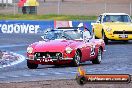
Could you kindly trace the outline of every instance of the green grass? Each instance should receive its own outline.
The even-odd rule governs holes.
[[[95,20],[98,18],[95,16],[80,16],[66,15],[56,15],[52,14],[48,15],[26,15],[28,14],[24,15],[20,14],[12,15],[6,15],[0,14],[0,20],[63,20],[61,21],[66,20]]]

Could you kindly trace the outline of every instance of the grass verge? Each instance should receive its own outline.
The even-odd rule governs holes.
[[[95,20],[98,18],[95,16],[80,16],[66,15],[57,15],[53,14],[47,15],[27,15],[29,14],[24,15],[20,14],[12,15],[6,15],[0,14],[0,20]]]

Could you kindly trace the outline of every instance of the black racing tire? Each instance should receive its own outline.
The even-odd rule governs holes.
[[[78,76],[77,75],[76,80],[79,85],[83,85],[86,84],[87,80],[84,76]]]
[[[107,46],[108,43],[108,38],[106,36],[104,31],[102,31],[102,38]]]
[[[74,55],[72,66],[76,67],[80,65],[81,56],[80,55],[79,51],[76,51],[75,56]]]
[[[93,60],[92,61],[93,64],[100,64],[102,59],[102,51],[100,47],[98,50],[98,54],[96,58]]]
[[[30,63],[27,59],[27,67],[30,69],[36,69],[38,66],[38,64]]]
[[[124,43],[128,43],[130,41],[128,40],[123,40]]]

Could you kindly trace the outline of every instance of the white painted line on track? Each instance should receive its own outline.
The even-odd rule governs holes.
[[[16,78],[21,77],[16,75],[10,75],[12,76],[7,76],[9,77]]]
[[[38,75],[43,76],[48,75],[45,73],[41,73]]]
[[[12,54],[19,57],[19,59],[15,61],[5,65],[1,66],[0,67],[1,68],[12,66],[20,63],[24,61],[25,59],[26,58],[22,55],[15,53],[11,52]]]
[[[33,75],[27,74],[23,74],[22,76],[29,77]]]
[[[109,70],[102,70],[107,72]]]
[[[54,74],[59,75],[63,74],[65,73],[55,72],[54,73]]]
[[[77,72],[69,72],[73,74],[79,73]]]
[[[118,70],[123,70],[121,69],[115,69]]]

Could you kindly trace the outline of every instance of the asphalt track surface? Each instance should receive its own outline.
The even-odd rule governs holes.
[[[29,81],[47,80],[66,79],[74,79],[77,73],[77,67],[72,67],[66,66],[56,67],[52,65],[38,65],[40,66],[36,69],[32,70],[27,68],[26,64],[26,60],[16,65],[10,67],[2,68],[0,70],[0,83],[16,82]],[[108,45],[106,45],[106,52],[104,52],[103,57],[102,63],[100,64],[95,65],[88,61],[84,63],[81,64],[81,66],[85,69],[88,74],[132,74],[132,41],[130,41],[127,43],[122,42],[118,42],[114,41],[115,42],[110,42],[110,44]],[[4,50],[14,52],[22,55],[26,57],[26,49],[28,45],[34,42],[41,40],[41,39],[40,35],[26,34],[28,35],[22,34],[0,34],[0,50]]]

